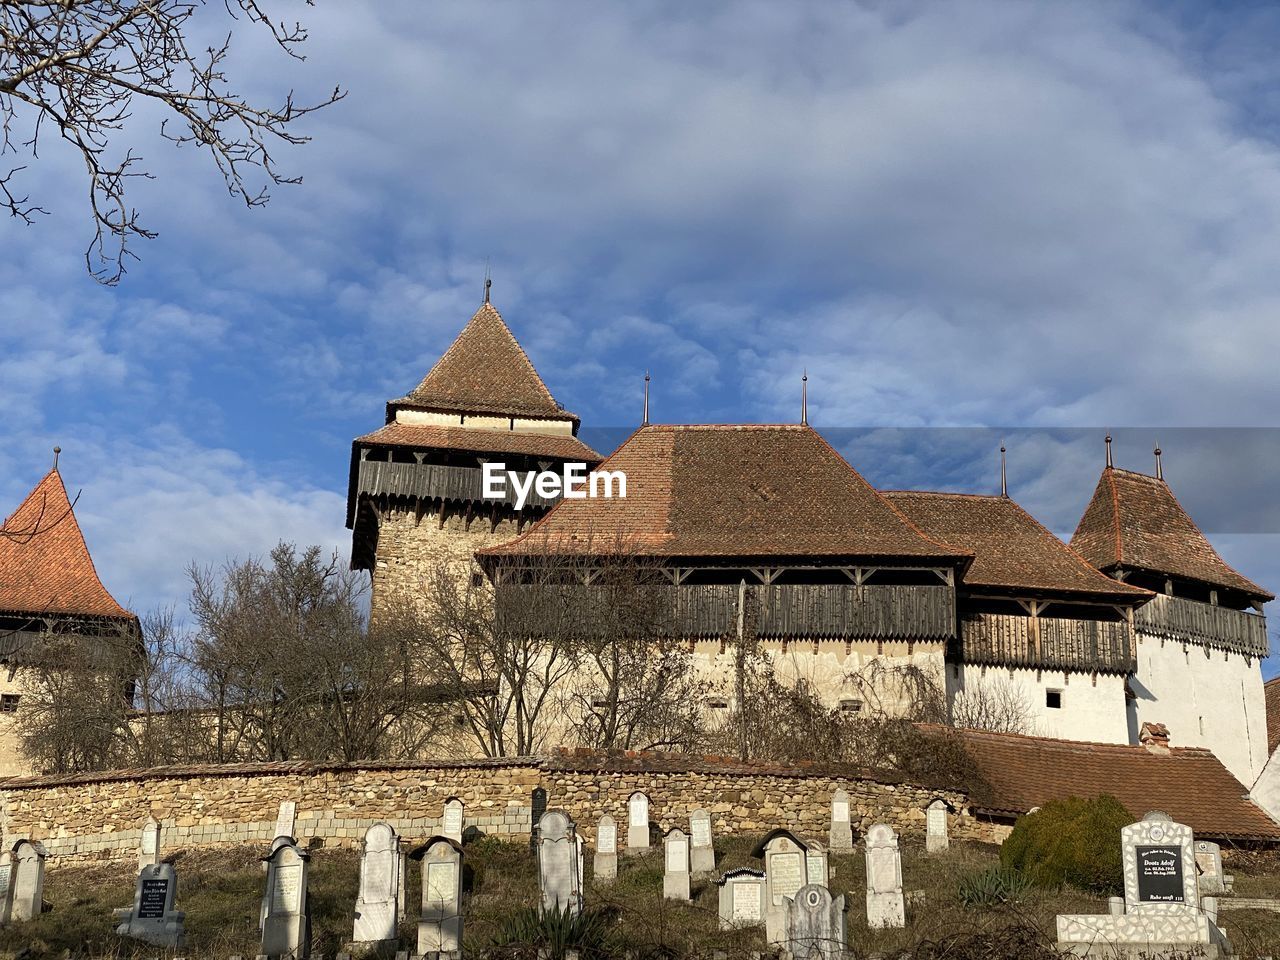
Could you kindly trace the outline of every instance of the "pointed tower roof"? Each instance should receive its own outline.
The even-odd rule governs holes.
[[[577,417],[567,412],[558,404],[496,308],[486,301],[469,321],[450,347],[411,393],[388,404],[389,423],[396,408],[423,408],[453,412],[571,419],[577,422]]]
[[[1225,563],[1186,512],[1163,479],[1109,466],[1104,468],[1092,498],[1072,538],[1071,546],[1102,571],[1123,567],[1153,571],[1239,591],[1261,600],[1273,600],[1274,595],[1246,578]]]
[[[100,581],[59,472],[56,468],[48,473],[0,527],[0,611],[17,613],[74,615],[134,619],[134,615],[119,605]]]

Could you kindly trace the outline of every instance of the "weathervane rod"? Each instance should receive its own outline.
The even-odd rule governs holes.
[[[802,376],[802,408],[801,425],[808,425],[807,414],[807,369],[805,369]]]

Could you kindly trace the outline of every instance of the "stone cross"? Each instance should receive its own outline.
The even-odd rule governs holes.
[[[260,953],[267,957],[305,957],[309,951],[308,935],[307,878],[309,854],[299,849],[292,839],[277,845],[265,860],[268,867],[264,894],[262,936]]]
[[[542,911],[573,915],[578,915],[582,907],[581,878],[579,872],[579,851],[575,826],[566,814],[556,809],[543,814],[538,826],[539,843],[538,850],[538,864]]]
[[[422,904],[418,930],[417,953],[423,956],[444,952],[460,951],[463,937],[462,894],[463,868],[463,849],[461,844],[449,837],[437,836],[430,839],[411,856],[421,859],[422,871]]]
[[[650,845],[649,818],[649,798],[642,792],[638,791],[631,794],[628,804],[628,822],[627,845],[629,851],[643,852],[648,850]]]
[[[691,869],[694,874],[705,874],[715,872],[715,855],[713,843],[711,817],[707,810],[699,808],[690,813]]]
[[[747,868],[738,868],[727,872],[716,882],[719,887],[719,923],[721,930],[742,926],[758,926],[764,922],[766,903],[766,885],[764,872]]]
[[[1142,820],[1121,829],[1121,837],[1126,913],[1155,913],[1176,914],[1200,912],[1193,832],[1190,827],[1175,822],[1163,812],[1154,811],[1146,814]]]
[[[400,839],[388,823],[376,823],[367,830],[363,841],[360,865],[360,884],[356,905],[352,941],[356,943],[383,943],[397,939],[398,903],[402,882],[400,849]]]
[[[829,886],[829,863],[826,851],[817,842],[809,844],[806,854],[806,879],[809,884],[818,884],[824,886]]]
[[[831,819],[829,835],[829,849],[833,852],[847,852],[853,850],[853,841],[849,797],[844,789],[836,789],[831,802]]]
[[[1199,873],[1199,887],[1201,895],[1214,895],[1226,892],[1226,886],[1223,868],[1220,844],[1208,841],[1195,841],[1195,859]]]
[[[280,801],[274,836],[295,838],[297,802],[291,800]]]
[[[136,886],[133,906],[117,912],[117,919],[121,921],[115,930],[117,934],[161,947],[180,948],[184,945],[184,922],[185,914],[176,910],[176,869],[171,863],[145,864],[140,870]]]
[[[441,834],[459,843],[462,842],[464,822],[464,806],[461,800],[455,797],[447,800],[444,807]]]
[[[934,799],[926,809],[926,852],[932,854],[946,851],[949,847],[948,820],[949,807],[946,801],[941,799]]]
[[[6,921],[18,922],[33,919],[41,914],[43,907],[43,891],[46,851],[41,843],[20,838],[11,849],[11,879],[4,913]]]
[[[664,837],[664,873],[663,898],[687,901],[691,900],[690,887],[690,845],[688,836],[678,828],[673,828]]]
[[[764,859],[767,891],[765,920],[767,941],[772,944],[782,943],[786,933],[786,899],[794,896],[807,881],[807,845],[788,831],[779,829],[772,832],[754,851],[754,855]]]
[[[605,883],[617,878],[617,824],[610,815],[606,814],[600,818],[597,826],[595,851],[593,867],[593,876],[596,883]]]
[[[161,849],[160,842],[161,828],[159,823],[153,818],[148,818],[142,828],[139,848],[138,865],[140,872],[144,867],[161,863]]]
[[[868,925],[873,928],[905,927],[905,907],[902,886],[901,859],[897,835],[889,825],[875,824],[867,831],[865,844],[866,878],[866,904]]]
[[[786,946],[792,960],[845,960],[847,946],[845,915],[845,899],[843,895],[833,898],[831,892],[824,886],[812,883],[804,886],[787,903],[787,925]]]

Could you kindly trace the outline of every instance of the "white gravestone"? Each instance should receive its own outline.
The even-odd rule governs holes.
[[[46,851],[39,842],[22,839],[15,843],[11,851],[11,879],[6,902],[7,906],[5,913],[7,920],[17,922],[33,919],[41,914],[43,906],[43,891]]]
[[[719,923],[721,930],[742,926],[758,926],[764,923],[766,904],[766,885],[764,872],[746,868],[739,868],[727,872],[716,882],[719,887]]]
[[[280,801],[274,836],[295,838],[296,820],[296,813],[297,805],[294,800]]]
[[[115,930],[117,934],[161,947],[180,948],[184,945],[184,922],[185,914],[176,910],[176,871],[173,864],[145,864],[139,872],[133,906],[117,912],[117,919],[121,921]]]
[[[161,849],[160,840],[161,828],[159,823],[153,818],[149,818],[142,827],[139,849],[138,866],[140,871],[145,867],[161,863]]]
[[[1225,878],[1223,869],[1220,844],[1208,841],[1195,841],[1195,859],[1199,873],[1199,888],[1201,896],[1221,894],[1226,891]]]
[[[811,883],[803,887],[788,902],[787,933],[786,947],[792,960],[845,960],[847,946],[844,896],[833,897],[825,886]]]
[[[765,920],[766,937],[770,944],[782,943],[786,933],[786,899],[794,896],[799,889],[807,883],[807,845],[788,831],[780,829],[770,833],[753,851],[753,856],[764,859],[767,891]]]
[[[668,832],[664,840],[664,875],[663,898],[687,901],[691,900],[690,887],[690,845],[688,836],[678,827]]]
[[[356,943],[381,943],[395,940],[397,936],[398,904],[402,882],[401,870],[400,839],[388,823],[376,823],[367,830],[363,841],[360,865],[360,884],[356,905],[352,940]]]
[[[441,831],[443,835],[461,843],[463,838],[464,820],[464,806],[461,800],[454,798],[449,798],[445,804]]]
[[[605,814],[600,819],[597,826],[596,843],[593,867],[593,876],[596,883],[605,883],[617,878],[617,824],[611,816]]]
[[[642,792],[637,791],[630,796],[628,803],[628,821],[627,846],[629,851],[647,851],[650,845],[649,816],[649,798]]]
[[[580,855],[575,826],[565,813],[553,809],[544,814],[538,824],[538,864],[542,911],[573,915],[579,915],[582,907],[581,878],[579,872]]]
[[[450,837],[438,836],[432,838],[411,855],[415,858],[420,858],[422,867],[422,904],[418,930],[417,953],[422,956],[442,952],[456,952],[461,950],[463,932],[462,899],[463,869],[463,847]]]
[[[905,927],[905,905],[903,896],[901,862],[898,838],[892,828],[884,824],[876,824],[869,829],[866,836],[865,862],[866,868],[866,904],[868,925],[873,928]]]
[[[826,852],[819,843],[810,843],[806,852],[806,878],[808,883],[829,886],[829,864]]]
[[[842,789],[837,789],[834,794],[831,804],[831,821],[829,833],[829,849],[833,852],[847,852],[853,850],[853,841],[851,821],[850,804],[848,794]]]
[[[928,805],[926,812],[926,852],[930,854],[946,851],[949,847],[948,818],[949,806],[943,799],[936,799]]]
[[[696,809],[690,815],[691,869],[694,874],[705,874],[715,872],[715,855],[713,841],[711,815],[704,809]]]
[[[10,851],[6,850],[0,854],[0,925],[9,923],[9,911],[11,907],[9,895],[12,879],[12,859]]]
[[[264,897],[261,954],[270,957],[305,957],[309,951],[309,930],[307,900],[307,877],[309,854],[299,849],[295,843],[288,841],[278,845],[266,859],[268,869]]]

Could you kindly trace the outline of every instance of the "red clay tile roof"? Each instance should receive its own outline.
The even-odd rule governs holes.
[[[1267,682],[1264,686],[1268,741],[1268,754],[1274,753],[1280,745],[1280,676]]]
[[[1165,480],[1108,466],[1103,471],[1093,496],[1070,543],[1080,554],[1101,570],[1122,566],[1159,572],[1237,590],[1269,601],[1274,595],[1236,572],[1220,557],[1177,500]]]
[[[59,473],[56,469],[47,474],[0,528],[0,611],[26,613],[72,614],[132,619],[133,615],[120,606],[108,592],[99,579]]]
[[[1151,597],[1148,591],[1116,581],[1101,573],[1008,497],[913,491],[881,491],[885,496],[933,538],[973,552],[976,557],[962,578],[965,586],[986,586],[1095,596],[1133,601]]]
[[[418,386],[407,396],[391,401],[388,408],[421,407],[450,411],[578,419],[558,404],[497,310],[485,302]]]
[[[591,464],[601,461],[601,456],[576,437],[567,435],[553,435],[511,431],[476,429],[452,426],[391,423],[374,432],[357,438],[356,443],[421,448],[432,447],[488,453],[506,453],[555,458]]]
[[[592,544],[620,543],[640,554],[675,557],[873,557],[936,561],[947,565],[965,562],[970,554],[929,538],[854,471],[818,433],[806,426],[649,425],[640,428],[597,469],[626,473],[627,497],[562,500],[516,541],[479,551],[483,556],[589,551]]]
[[[1150,810],[1160,810],[1190,827],[1202,838],[1280,840],[1280,825],[1246,797],[1248,789],[1232,776],[1212,752],[1202,748],[1171,748],[1166,755],[1153,754],[1145,746],[1088,743],[970,730],[955,731],[985,784],[970,798],[977,809],[995,814],[1022,814],[1051,800],[1112,794],[1138,819]]]

